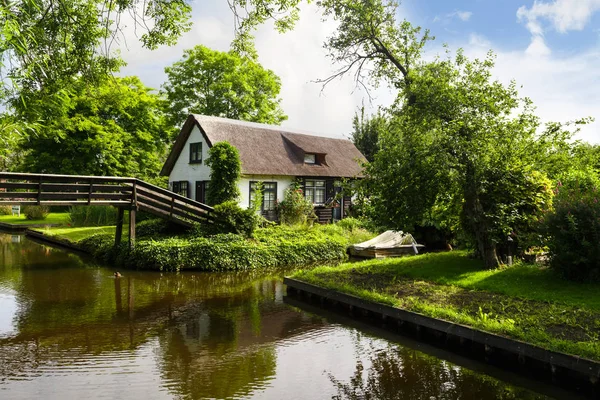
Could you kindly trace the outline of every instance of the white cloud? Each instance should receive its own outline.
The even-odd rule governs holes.
[[[492,47],[492,43],[484,36],[476,33],[471,33],[469,36],[469,46],[472,46],[485,49],[488,50]]]
[[[468,21],[471,17],[473,13],[469,11],[462,11],[458,10],[453,12],[440,17],[441,16],[435,16],[433,20],[433,22],[437,22],[442,21],[446,22],[446,23],[455,18],[457,18],[464,22]]]
[[[463,21],[468,21],[472,15],[472,12],[468,11],[456,11],[455,13],[458,18]]]
[[[546,44],[542,36],[536,36],[533,36],[530,44],[524,52],[529,55],[534,57],[539,56],[539,57],[548,56],[551,52],[550,48]]]
[[[302,8],[300,20],[293,31],[283,34],[278,33],[271,24],[266,24],[256,32],[256,45],[259,55],[259,60],[264,67],[272,70],[281,78],[282,84],[281,96],[283,110],[289,116],[282,126],[309,131],[327,136],[346,137],[351,133],[351,121],[355,111],[361,106],[366,93],[356,88],[351,76],[333,82],[323,89],[322,85],[313,81],[331,75],[335,69],[331,64],[323,47],[324,40],[335,31],[337,23],[323,21],[315,5],[307,5]],[[126,30],[129,46],[128,50],[123,48],[123,56],[129,64],[121,71],[121,75],[138,75],[147,86],[159,88],[166,78],[163,68],[180,59],[184,50],[200,44],[222,51],[228,50],[233,36],[233,22],[231,13],[225,2],[195,16],[193,29],[182,37],[175,47],[162,47],[154,51],[143,50],[135,39],[132,28]],[[394,97],[390,90],[383,88],[370,92],[374,99],[372,104],[365,100],[365,107],[370,111],[374,111],[378,105],[389,105]]]
[[[550,52],[550,48],[545,44],[544,35],[545,28],[543,23],[545,20],[549,21],[551,28],[561,33],[565,33],[571,30],[583,30],[589,21],[594,12],[600,10],[600,0],[556,0],[549,2],[544,2],[536,0],[530,9],[522,5],[517,11],[517,17],[519,21],[524,22],[532,36],[531,43],[527,50],[528,54],[547,56]]]
[[[520,87],[520,95],[530,97],[536,106],[536,113],[543,123],[553,121],[564,122],[573,121],[583,117],[591,116],[596,118],[596,122],[583,126],[576,138],[595,143],[600,143],[600,109],[598,101],[598,93],[600,93],[600,69],[594,67],[600,64],[600,50],[593,49],[566,57],[547,54],[537,54],[527,51],[504,51],[496,49],[496,66],[494,70],[494,76],[502,82],[507,83],[514,79]],[[484,58],[488,47],[467,46],[466,51],[466,56]]]
[[[352,116],[367,94],[356,89],[351,76],[331,84],[321,93],[322,85],[314,83],[315,79],[327,77],[335,68],[327,57],[322,45],[325,38],[336,29],[335,23],[323,22],[314,5],[304,7],[295,31],[280,35],[268,24],[257,32],[256,41],[261,63],[282,78],[282,107],[289,117],[284,126],[306,130],[329,136],[344,137],[350,133]],[[537,112],[543,121],[567,121],[586,116],[593,116],[600,120],[600,109],[597,95],[600,91],[600,50],[596,49],[571,54],[567,57],[549,52],[543,41],[533,44],[525,51],[502,50],[481,34],[473,33],[460,42],[451,44],[455,48],[464,47],[470,57],[483,57],[490,48],[497,51],[497,66],[494,73],[497,78],[504,82],[514,79],[523,86],[521,95],[531,97],[538,108]],[[130,64],[121,73],[139,75],[147,85],[158,88],[165,79],[163,68],[181,58],[183,50],[200,43],[219,50],[227,50],[233,35],[232,17],[227,4],[207,2],[200,5],[211,9],[198,9],[194,2],[194,26],[192,31],[183,36],[177,46],[161,48],[152,52],[140,49],[133,36],[129,41],[129,51],[123,48],[123,55]],[[372,92],[376,98],[373,104],[364,104],[373,111],[378,105],[390,105],[394,98],[394,93],[385,87]],[[579,138],[600,144],[600,121],[583,128]]]
[[[582,30],[589,21],[593,13],[600,10],[600,0],[556,0],[549,2],[544,2],[536,0],[530,9],[525,6],[520,7],[517,12],[517,16],[520,21],[526,21],[527,26],[533,35],[541,35],[543,31],[540,20],[545,19],[549,20],[553,28],[559,32],[564,33],[570,30]]]

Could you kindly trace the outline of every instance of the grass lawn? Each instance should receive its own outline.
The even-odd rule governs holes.
[[[26,219],[25,215],[21,214],[20,216],[4,215],[0,216],[0,222],[4,223],[17,224],[56,224],[67,225],[70,221],[69,217],[69,213],[49,213],[46,219],[40,220],[30,220]]]
[[[40,229],[33,229],[48,235],[68,240],[74,243],[91,236],[98,234],[109,234],[114,235],[115,231],[115,226],[101,226],[97,227],[52,227]],[[123,225],[123,238],[126,240],[128,232],[128,225]]]
[[[546,348],[600,360],[600,284],[583,284],[561,280],[550,271],[536,266],[522,264],[495,270],[484,270],[480,261],[468,258],[465,252],[456,251],[448,253],[434,253],[411,257],[350,263],[335,267],[323,267],[295,274],[294,278],[387,304],[526,341]]]

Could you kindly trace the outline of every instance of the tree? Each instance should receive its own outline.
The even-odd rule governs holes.
[[[551,185],[544,174],[535,171],[535,160],[532,156],[532,149],[539,148],[536,135],[538,124],[529,101],[518,97],[514,82],[506,87],[490,78],[494,57],[490,53],[485,60],[470,61],[459,51],[455,59],[439,60],[419,66],[410,75],[410,99],[402,94],[394,112],[393,129],[381,138],[381,150],[366,170],[372,185],[375,215],[381,223],[391,227],[406,228],[440,216],[455,216],[458,210],[460,227],[474,242],[487,267],[492,268],[498,265],[497,246],[505,241],[508,235],[522,227],[530,227],[529,221],[538,217],[551,205]]]
[[[160,111],[159,98],[143,85],[137,77],[107,78],[100,85],[92,87],[82,80],[78,81],[71,91],[71,95],[63,99],[60,110],[49,123],[37,128],[35,134],[28,139],[22,141],[22,147],[26,152],[22,169],[29,172],[100,175],[135,176],[146,179],[157,178],[167,144],[164,119]]]
[[[353,130],[351,138],[356,147],[359,149],[369,162],[373,161],[375,155],[379,149],[379,137],[386,128],[387,120],[380,111],[372,117],[366,116],[364,106],[360,109],[360,116],[358,111],[353,118]]]
[[[123,16],[132,17],[136,31],[142,33],[139,38],[145,47],[153,49],[163,44],[174,44],[179,36],[190,28],[189,18],[191,11],[190,5],[184,0],[153,0],[149,1],[129,0],[114,2],[103,0],[20,0],[4,4],[0,16],[2,31],[0,38],[0,73],[7,78],[2,88],[18,98],[23,92],[27,94],[41,90],[52,94],[60,92],[64,83],[78,76],[83,76],[89,82],[106,76],[122,63],[112,46],[124,38],[120,21]]]
[[[205,163],[211,168],[210,181],[207,191],[207,203],[211,205],[216,205],[224,203],[228,201],[236,201],[240,195],[238,184],[241,177],[241,163],[238,149],[227,142],[218,142],[211,147],[209,151],[209,156]]]
[[[281,86],[280,79],[270,70],[266,70],[259,64],[249,58],[240,56],[232,52],[219,52],[200,45],[184,52],[183,59],[166,68],[168,80],[163,86],[163,92],[166,98],[166,104],[170,124],[175,127],[179,127],[190,113],[196,113],[271,124],[278,124],[287,119],[280,106],[279,94]]]

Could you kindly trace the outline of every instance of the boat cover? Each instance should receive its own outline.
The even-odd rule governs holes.
[[[355,245],[352,247],[358,251],[370,249],[390,249],[409,246],[412,246],[416,254],[418,253],[416,241],[411,234],[400,231],[396,231],[389,230],[372,239]]]

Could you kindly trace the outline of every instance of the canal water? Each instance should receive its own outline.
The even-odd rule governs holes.
[[[423,345],[357,325],[352,322],[287,303],[282,279],[283,273],[191,273],[167,274],[121,270],[122,278],[113,278],[114,271],[73,254],[33,242],[23,236],[0,233],[0,399],[7,399],[235,399],[239,398],[278,399],[540,399],[566,396],[544,386],[452,357]]]

